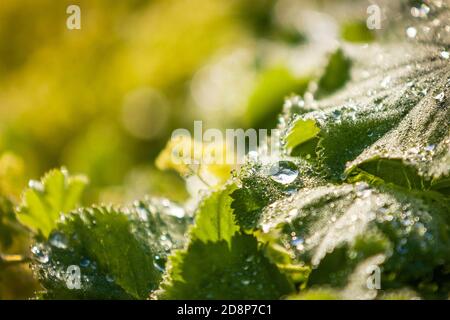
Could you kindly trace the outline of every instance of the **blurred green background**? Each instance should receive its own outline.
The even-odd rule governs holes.
[[[65,165],[70,172],[86,174],[91,179],[85,202],[125,203],[148,194],[167,197],[182,202],[188,197],[183,180],[175,173],[158,171],[154,166],[154,161],[175,128],[192,129],[193,121],[201,118],[207,127],[230,128],[273,128],[286,96],[305,93],[309,82],[326,63],[326,54],[335,49],[342,38],[360,43],[372,39],[364,32],[367,1],[235,0],[139,0],[117,1],[95,0],[75,1],[57,0],[1,0],[0,5],[0,236],[1,253],[25,253],[28,247],[26,236],[11,217],[12,207],[17,204],[28,179],[37,179],[48,170]],[[0,262],[0,299],[31,297],[37,286],[32,279],[27,265],[4,265]],[[78,4],[81,9],[81,30],[66,29],[67,5]]]

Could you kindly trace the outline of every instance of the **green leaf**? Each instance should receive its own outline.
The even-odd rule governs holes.
[[[213,193],[202,202],[197,213],[195,226],[191,229],[190,236],[191,240],[186,249],[174,252],[170,257],[166,274],[159,290],[154,294],[152,298],[165,299],[276,299],[292,291],[292,286],[285,275],[266,257],[263,249],[259,247],[257,239],[250,235],[242,234],[235,222],[231,206],[232,199],[230,195],[237,187],[233,183],[223,189]]]
[[[48,242],[37,243],[32,250],[34,254],[33,265],[46,292],[45,297],[56,299],[146,299],[151,291],[157,288],[164,272],[166,258],[169,252],[184,245],[184,236],[191,218],[183,217],[183,209],[165,200],[150,200],[138,203],[131,209],[121,209],[97,207],[81,209],[66,216],[49,238]],[[81,273],[81,289],[70,289],[67,284],[68,276],[67,271],[70,266],[77,266]]]
[[[293,287],[282,273],[265,256],[262,250],[258,248],[257,240],[253,236],[237,234],[231,238],[231,247],[226,241],[210,242],[205,243],[194,239],[186,251],[179,251],[174,255],[170,257],[168,274],[155,298],[164,299],[277,299],[293,291]]]
[[[315,164],[318,170],[331,180],[337,181],[360,174],[362,171],[376,178],[413,189],[435,189],[448,194],[450,165],[450,136],[448,99],[450,95],[448,79],[450,75],[449,63],[440,57],[440,46],[413,44],[404,44],[395,46],[373,47],[366,49],[352,47],[348,54],[354,62],[353,77],[343,90],[325,99],[319,100],[307,108],[316,110],[298,116],[291,122],[285,138],[288,152],[304,157],[306,152],[295,152],[297,148],[311,150],[314,154],[310,160]],[[382,57],[383,64],[379,62],[377,57]],[[318,128],[319,132],[310,128]]]
[[[242,228],[246,230],[250,230],[254,229],[263,209],[278,200],[288,196],[297,190],[304,187],[315,187],[326,183],[314,172],[314,168],[309,163],[302,159],[285,157],[285,158],[275,159],[264,164],[256,163],[242,167],[239,176],[241,186],[231,194],[233,201],[231,206],[234,210],[235,219],[237,224]],[[292,183],[286,184],[282,184],[277,182],[271,178],[271,169],[287,162],[298,170],[298,176]]]
[[[275,241],[286,248],[300,262],[306,262],[314,267],[308,281],[309,285],[330,285],[341,287],[347,283],[349,275],[353,272],[357,264],[366,258],[381,254],[387,258],[382,265],[383,275],[383,288],[396,287],[400,285],[416,285],[450,263],[450,231],[448,225],[449,221],[450,203],[437,193],[431,192],[412,192],[399,188],[386,186],[370,187],[364,183],[353,185],[330,186],[301,190],[293,196],[279,201],[264,210],[258,223],[260,229],[271,234]],[[445,281],[436,285],[445,287]],[[438,280],[430,278],[432,284]]]
[[[274,128],[277,123],[277,115],[281,112],[283,102],[286,96],[293,94],[303,94],[306,90],[310,79],[308,77],[297,79],[286,67],[276,67],[264,71],[260,76],[253,92],[249,99],[245,117],[247,126],[255,128]]]
[[[79,202],[83,191],[87,183],[87,179],[83,176],[71,176],[64,170],[53,170],[46,174],[40,182],[34,181],[30,181],[30,187],[26,189],[22,197],[22,203],[17,213],[18,220],[33,231],[37,233],[41,233],[44,237],[48,237],[49,233],[56,225],[62,213],[67,213],[75,208]]]
[[[196,214],[196,224],[190,234],[192,238],[206,242],[210,241],[214,242],[222,240],[229,242],[233,236],[239,229],[234,220],[233,211],[231,207],[232,199],[230,195],[237,187],[233,184],[227,186],[224,190],[220,190],[215,192],[204,200],[200,205]]]
[[[368,43],[374,41],[375,37],[374,32],[368,29],[365,21],[352,21],[354,22],[349,22],[342,25],[340,30],[341,38],[345,40],[350,42],[361,43]]]
[[[262,209],[266,206],[282,197],[282,192],[275,183],[268,178],[258,174],[255,174],[250,177],[242,178],[242,187],[234,191],[231,195],[233,199],[231,206],[234,210],[235,214],[235,218],[238,225],[245,229],[250,229],[254,227],[255,217],[259,216]]]
[[[321,129],[317,125],[315,119],[302,119],[297,121],[296,121],[292,128],[288,134],[285,139],[286,143],[286,147],[290,153],[296,147],[307,142],[308,141],[313,139],[317,136]]]
[[[342,49],[338,49],[333,53],[331,54],[327,65],[323,74],[318,82],[318,86],[317,97],[322,97],[330,94],[334,92],[345,85],[350,78],[351,61],[344,53]]]

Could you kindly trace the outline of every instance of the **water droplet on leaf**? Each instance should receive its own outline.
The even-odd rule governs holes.
[[[413,27],[409,27],[406,29],[406,33],[409,38],[415,38],[417,34],[417,30]]]
[[[66,249],[67,247],[67,239],[64,234],[61,233],[57,231],[53,231],[49,237],[49,241],[52,246],[61,249]]]
[[[88,267],[90,264],[90,260],[86,258],[83,258],[80,262],[80,266],[83,267]]]
[[[450,57],[450,53],[447,51],[442,51],[441,53],[440,51],[440,56],[444,59],[449,59]]]
[[[271,179],[276,182],[283,184],[289,184],[293,182],[298,176],[299,173],[297,167],[293,162],[289,161],[279,161],[279,162],[275,164],[270,168],[269,173]]]
[[[40,245],[36,245],[31,248],[31,251],[37,260],[38,261],[41,263],[47,263],[49,260],[49,255],[47,250],[41,246]]]

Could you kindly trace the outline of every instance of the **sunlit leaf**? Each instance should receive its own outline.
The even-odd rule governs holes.
[[[52,229],[56,226],[61,214],[67,213],[71,210],[75,209],[80,200],[81,195],[87,183],[87,179],[82,176],[71,176],[64,170],[53,170],[46,174],[40,182],[31,180],[29,189],[26,189],[22,197],[22,203],[17,213],[17,217],[21,223],[28,227],[36,233],[41,232],[46,238]]]
[[[263,249],[259,247],[257,239],[250,235],[243,235],[234,221],[233,211],[230,205],[232,201],[230,193],[236,189],[236,185],[229,185],[225,189],[215,192],[204,200],[197,214],[196,223],[190,234],[191,240],[186,249],[174,252],[169,258],[168,269],[160,288],[153,298],[168,299],[275,299],[294,290],[285,274],[281,273],[276,266],[266,257]]]
[[[229,242],[233,236],[239,229],[234,220],[233,210],[231,207],[232,199],[229,195],[237,188],[233,184],[228,186],[223,190],[217,191],[205,199],[200,205],[196,214],[196,225],[191,231],[191,237],[202,241],[203,242],[215,242],[223,240]]]
[[[303,148],[312,152],[312,158],[318,169],[334,181],[364,172],[377,178],[413,189],[437,189],[444,193],[448,192],[450,164],[449,160],[450,138],[448,98],[450,94],[448,61],[440,56],[440,46],[413,44],[406,43],[401,45],[371,46],[367,49],[355,48],[349,49],[354,65],[353,78],[344,89],[326,99],[316,101],[313,107],[316,111],[300,115],[292,123],[286,137],[287,147],[290,151]],[[311,131],[311,127],[318,128],[319,132]]]
[[[162,202],[153,200],[137,203],[132,209],[121,209],[97,207],[81,209],[68,215],[64,219],[50,235],[48,242],[39,242],[31,249],[34,255],[33,265],[40,280],[46,290],[45,297],[56,299],[145,299],[158,285],[165,267],[166,257],[171,250],[182,246],[184,242],[184,234],[190,221],[181,208],[164,200]],[[67,273],[70,265],[80,269],[80,288],[71,288],[69,284],[71,274]]]
[[[274,203],[263,211],[258,223],[260,229],[273,235],[274,239],[297,257],[298,261],[302,261],[314,266],[308,281],[309,285],[318,284],[340,286],[345,285],[356,264],[366,258],[379,254],[386,255],[386,260],[382,265],[384,287],[396,286],[396,283],[413,284],[427,278],[427,274],[437,272],[449,263],[450,252],[449,221],[450,203],[440,194],[432,192],[411,192],[404,189],[385,186],[371,187],[364,183],[352,185],[331,186],[300,190],[297,194]],[[445,282],[438,284],[444,287]]]
[[[257,240],[252,236],[237,234],[231,238],[230,245],[224,240],[216,242],[202,242],[195,239],[185,251],[179,251],[170,257],[168,275],[163,283],[160,292],[155,296],[161,299],[277,299],[291,292],[293,288],[284,275],[264,255],[263,251],[258,248]]]

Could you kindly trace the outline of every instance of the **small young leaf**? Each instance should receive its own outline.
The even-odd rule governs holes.
[[[227,186],[224,190],[216,191],[201,203],[196,214],[196,225],[191,231],[191,237],[206,242],[210,241],[215,242],[223,240],[229,242],[233,236],[239,229],[234,220],[233,210],[232,210],[231,205],[232,199],[230,195],[237,187],[233,184]]]
[[[344,53],[342,49],[337,49],[330,57],[328,63],[323,74],[318,82],[318,86],[317,97],[323,97],[330,94],[334,92],[345,85],[350,78],[351,61]]]
[[[55,227],[62,213],[67,213],[75,208],[79,202],[83,191],[87,183],[87,179],[83,176],[69,176],[66,170],[52,170],[44,176],[40,182],[31,181],[29,188],[25,190],[22,199],[22,203],[18,211],[17,216],[20,222],[35,232],[40,233],[46,238],[50,232]]]
[[[292,128],[289,132],[285,139],[286,143],[286,147],[290,153],[295,147],[296,147],[307,142],[308,141],[314,139],[320,131],[320,129],[317,125],[315,119],[304,119],[306,120],[301,119],[301,120],[296,121]]]

